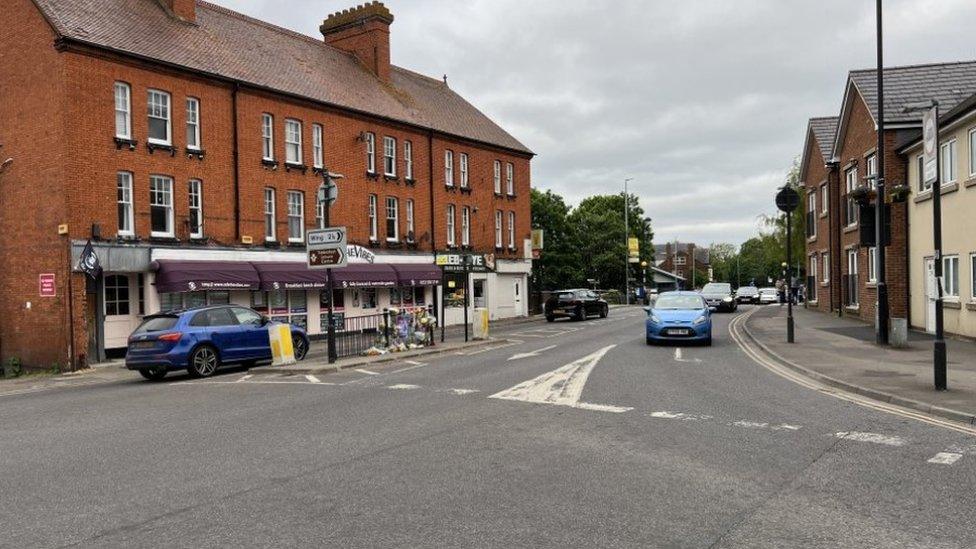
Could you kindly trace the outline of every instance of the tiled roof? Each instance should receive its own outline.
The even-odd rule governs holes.
[[[818,147],[824,159],[831,159],[832,148],[837,128],[839,117],[833,117],[823,117],[811,118],[809,121],[809,127],[815,138]]]
[[[934,99],[939,101],[941,112],[947,112],[968,97],[976,92],[976,61],[918,65],[885,68],[884,75],[885,110],[884,119],[886,123],[919,122],[920,113],[903,113],[902,109],[907,104]],[[877,73],[876,69],[850,71],[850,78],[856,86],[876,121],[877,119]]]
[[[264,88],[390,119],[452,135],[526,153],[530,150],[442,82],[399,67],[392,67],[391,84],[385,84],[365,68],[351,55],[327,45],[324,41],[281,28],[206,2],[198,1],[195,24],[180,21],[168,14],[156,0],[34,0],[58,33],[69,39],[190,69]]]
[[[706,247],[702,247],[691,243],[679,242],[677,245],[677,251],[682,252],[688,252],[689,245],[694,246],[696,260],[703,263],[709,263],[710,249]],[[672,255],[675,249],[675,242],[662,244],[654,244],[656,259],[665,260],[668,256],[668,246],[670,245]]]

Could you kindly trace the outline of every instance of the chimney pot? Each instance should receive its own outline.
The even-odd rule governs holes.
[[[327,44],[352,54],[366,67],[384,82],[390,82],[390,59],[389,28],[394,19],[390,11],[382,2],[374,1],[356,7],[342,10],[329,15],[319,28]]]

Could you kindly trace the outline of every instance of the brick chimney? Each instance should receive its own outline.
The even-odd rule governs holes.
[[[327,44],[353,54],[358,60],[384,82],[390,82],[390,55],[389,28],[394,19],[388,8],[381,2],[375,0],[362,5],[331,14],[324,21],[320,29]]]
[[[182,20],[190,22],[195,22],[195,16],[196,0],[162,0],[162,4],[172,12],[177,17]]]

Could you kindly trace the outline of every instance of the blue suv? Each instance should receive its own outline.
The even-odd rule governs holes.
[[[126,367],[131,370],[138,370],[143,377],[152,380],[162,379],[169,371],[186,369],[192,377],[206,377],[212,375],[221,365],[231,363],[251,364],[272,358],[268,329],[269,319],[255,311],[244,306],[223,305],[168,312],[147,316],[142,323],[129,337],[126,358]],[[305,331],[291,324],[291,335],[296,359],[304,360],[309,348],[309,341]]]

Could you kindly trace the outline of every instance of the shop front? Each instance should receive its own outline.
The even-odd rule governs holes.
[[[526,260],[496,260],[492,254],[482,254],[445,252],[437,255],[436,261],[441,269],[444,279],[444,287],[443,316],[447,325],[464,323],[465,294],[468,293],[469,320],[475,308],[488,309],[490,320],[527,316],[526,290],[532,262]]]

